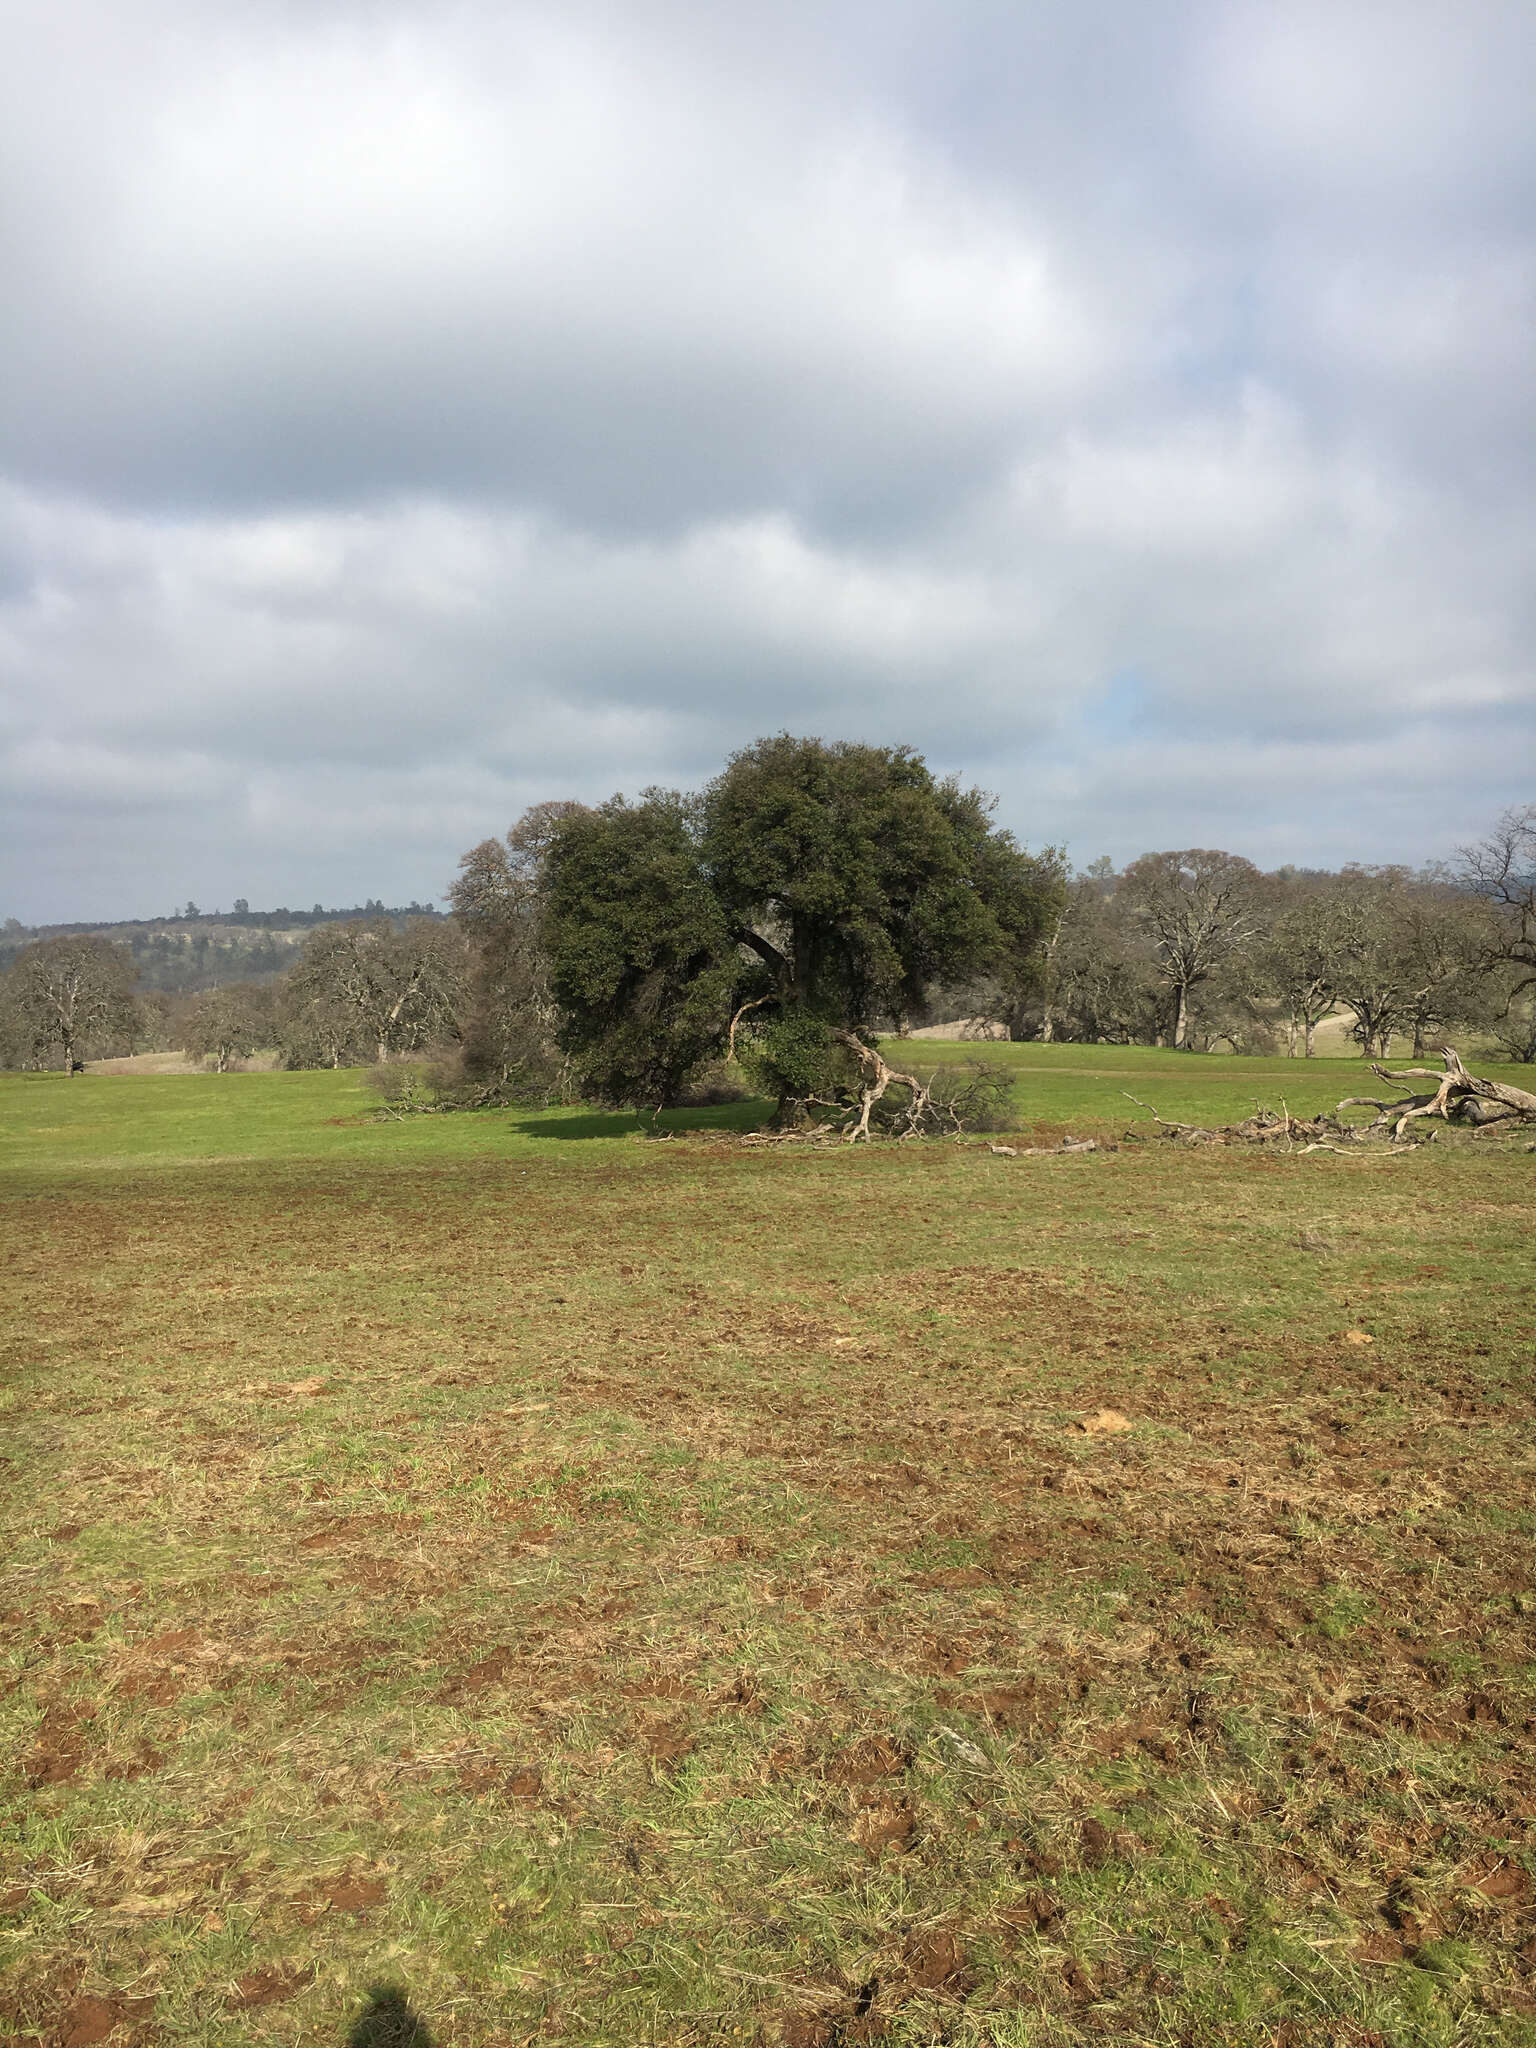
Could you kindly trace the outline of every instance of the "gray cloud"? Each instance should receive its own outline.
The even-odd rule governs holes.
[[[701,777],[733,746],[780,725],[908,741],[1001,792],[1010,823],[1081,854],[1225,840],[1263,859],[1416,858],[1446,851],[1532,783],[1532,139],[1528,119],[1536,29],[1523,6],[1173,4],[793,6],[318,4],[54,1],[13,7],[0,83],[0,244],[12,314],[0,329],[0,771],[7,908],[29,917],[129,913],[180,898],[306,901],[438,892],[462,848],[538,797]]]

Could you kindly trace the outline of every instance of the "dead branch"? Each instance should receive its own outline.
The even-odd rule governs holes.
[[[1348,1097],[1336,1104],[1336,1113],[1303,1120],[1292,1115],[1283,1103],[1279,1112],[1260,1107],[1246,1120],[1212,1131],[1162,1118],[1151,1106],[1126,1093],[1127,1098],[1151,1115],[1166,1137],[1189,1144],[1282,1143],[1289,1149],[1341,1151],[1377,1139],[1404,1146],[1414,1122],[1431,1116],[1467,1125],[1478,1135],[1536,1120],[1536,1095],[1509,1084],[1472,1075],[1453,1048],[1444,1049],[1445,1073],[1417,1067],[1393,1072],[1374,1064],[1371,1071],[1394,1086],[1420,1078],[1437,1082],[1435,1090],[1391,1099]],[[1354,1106],[1377,1112],[1368,1124],[1345,1122],[1340,1113]]]
[[[1445,1073],[1437,1075],[1432,1069],[1414,1067],[1393,1072],[1373,1063],[1371,1071],[1383,1080],[1395,1084],[1421,1078],[1438,1082],[1433,1094],[1412,1096],[1406,1103],[1379,1106],[1384,1116],[1395,1115],[1394,1134],[1403,1138],[1411,1121],[1437,1116],[1446,1121],[1459,1121],[1482,1127],[1497,1123],[1536,1121],[1536,1095],[1507,1083],[1470,1074],[1454,1047],[1442,1048]]]
[[[868,1045],[851,1031],[838,1031],[834,1036],[859,1059],[863,1075],[856,1116],[844,1134],[846,1143],[869,1142],[871,1113],[893,1085],[906,1087],[911,1097],[897,1112],[891,1134],[899,1139],[921,1134],[931,1115],[931,1081],[926,1085],[915,1076],[892,1068],[876,1047]]]
[[[1342,1149],[1338,1141],[1348,1144],[1358,1142],[1364,1134],[1325,1115],[1311,1120],[1294,1117],[1285,1107],[1278,1112],[1258,1106],[1253,1115],[1239,1123],[1210,1129],[1162,1118],[1152,1107],[1123,1091],[1138,1106],[1146,1110],[1168,1138],[1191,1145],[1248,1143],[1283,1144],[1290,1150],[1300,1143],[1303,1150]]]
[[[1184,1136],[1195,1142],[1215,1142],[1219,1134],[1201,1127],[1175,1122],[1161,1117],[1152,1106],[1131,1095],[1126,1091],[1121,1091],[1125,1098],[1148,1113],[1154,1121],[1172,1134]]]
[[[727,1061],[735,1060],[735,1041],[738,1025],[747,1014],[773,999],[773,992],[742,1004],[735,1012],[730,1021],[726,1057]]]

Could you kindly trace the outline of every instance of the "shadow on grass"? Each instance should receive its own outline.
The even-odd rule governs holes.
[[[763,1128],[772,1113],[773,1105],[765,1099],[750,1099],[706,1108],[663,1110],[655,1121],[632,1110],[555,1110],[527,1116],[514,1122],[511,1128],[523,1137],[563,1141],[624,1138],[653,1130],[662,1134],[701,1130],[748,1132]]]
[[[372,1989],[347,2038],[347,2048],[434,2048],[427,2025],[411,2007],[404,1993],[396,1987],[383,1986]]]

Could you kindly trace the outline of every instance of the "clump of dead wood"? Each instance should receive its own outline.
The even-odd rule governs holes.
[[[1013,1128],[1010,1104],[1011,1074],[1004,1065],[978,1058],[948,1063],[925,1078],[892,1066],[878,1048],[848,1030],[833,1034],[850,1056],[856,1081],[835,1096],[797,1098],[783,1129],[758,1135],[759,1143],[868,1142],[875,1136],[899,1140],[932,1137],[958,1137],[968,1132]]]
[[[1168,1120],[1134,1096],[1126,1097],[1148,1112],[1165,1137],[1189,1144],[1259,1144],[1305,1150],[1337,1150],[1377,1141],[1400,1145],[1434,1133],[1411,1128],[1430,1118],[1469,1129],[1476,1135],[1497,1134],[1536,1122],[1536,1095],[1507,1083],[1470,1074],[1454,1048],[1442,1049],[1443,1073],[1417,1067],[1394,1071],[1373,1063],[1371,1071],[1395,1087],[1419,1079],[1435,1082],[1435,1088],[1392,1099],[1344,1097],[1334,1113],[1305,1118],[1262,1107],[1241,1123],[1209,1128]],[[1344,1121],[1343,1111],[1365,1108],[1376,1112],[1368,1123]]]

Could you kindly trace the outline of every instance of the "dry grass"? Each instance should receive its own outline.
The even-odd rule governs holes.
[[[1447,1141],[1409,1160],[1182,1154],[1154,1145],[1046,1162],[951,1146],[767,1157],[714,1141],[564,1140],[496,1118],[370,1130],[369,1152],[319,1157],[329,1131],[307,1086],[316,1156],[157,1160],[12,1173],[3,1246],[9,1328],[3,1730],[13,1760],[0,1869],[0,2039],[342,2044],[371,1983],[398,1982],[442,2048],[537,2042],[1032,2043],[1083,2041],[1426,2044],[1533,2040],[1531,1356],[1530,1159]],[[127,1153],[102,1109],[101,1159]]]

